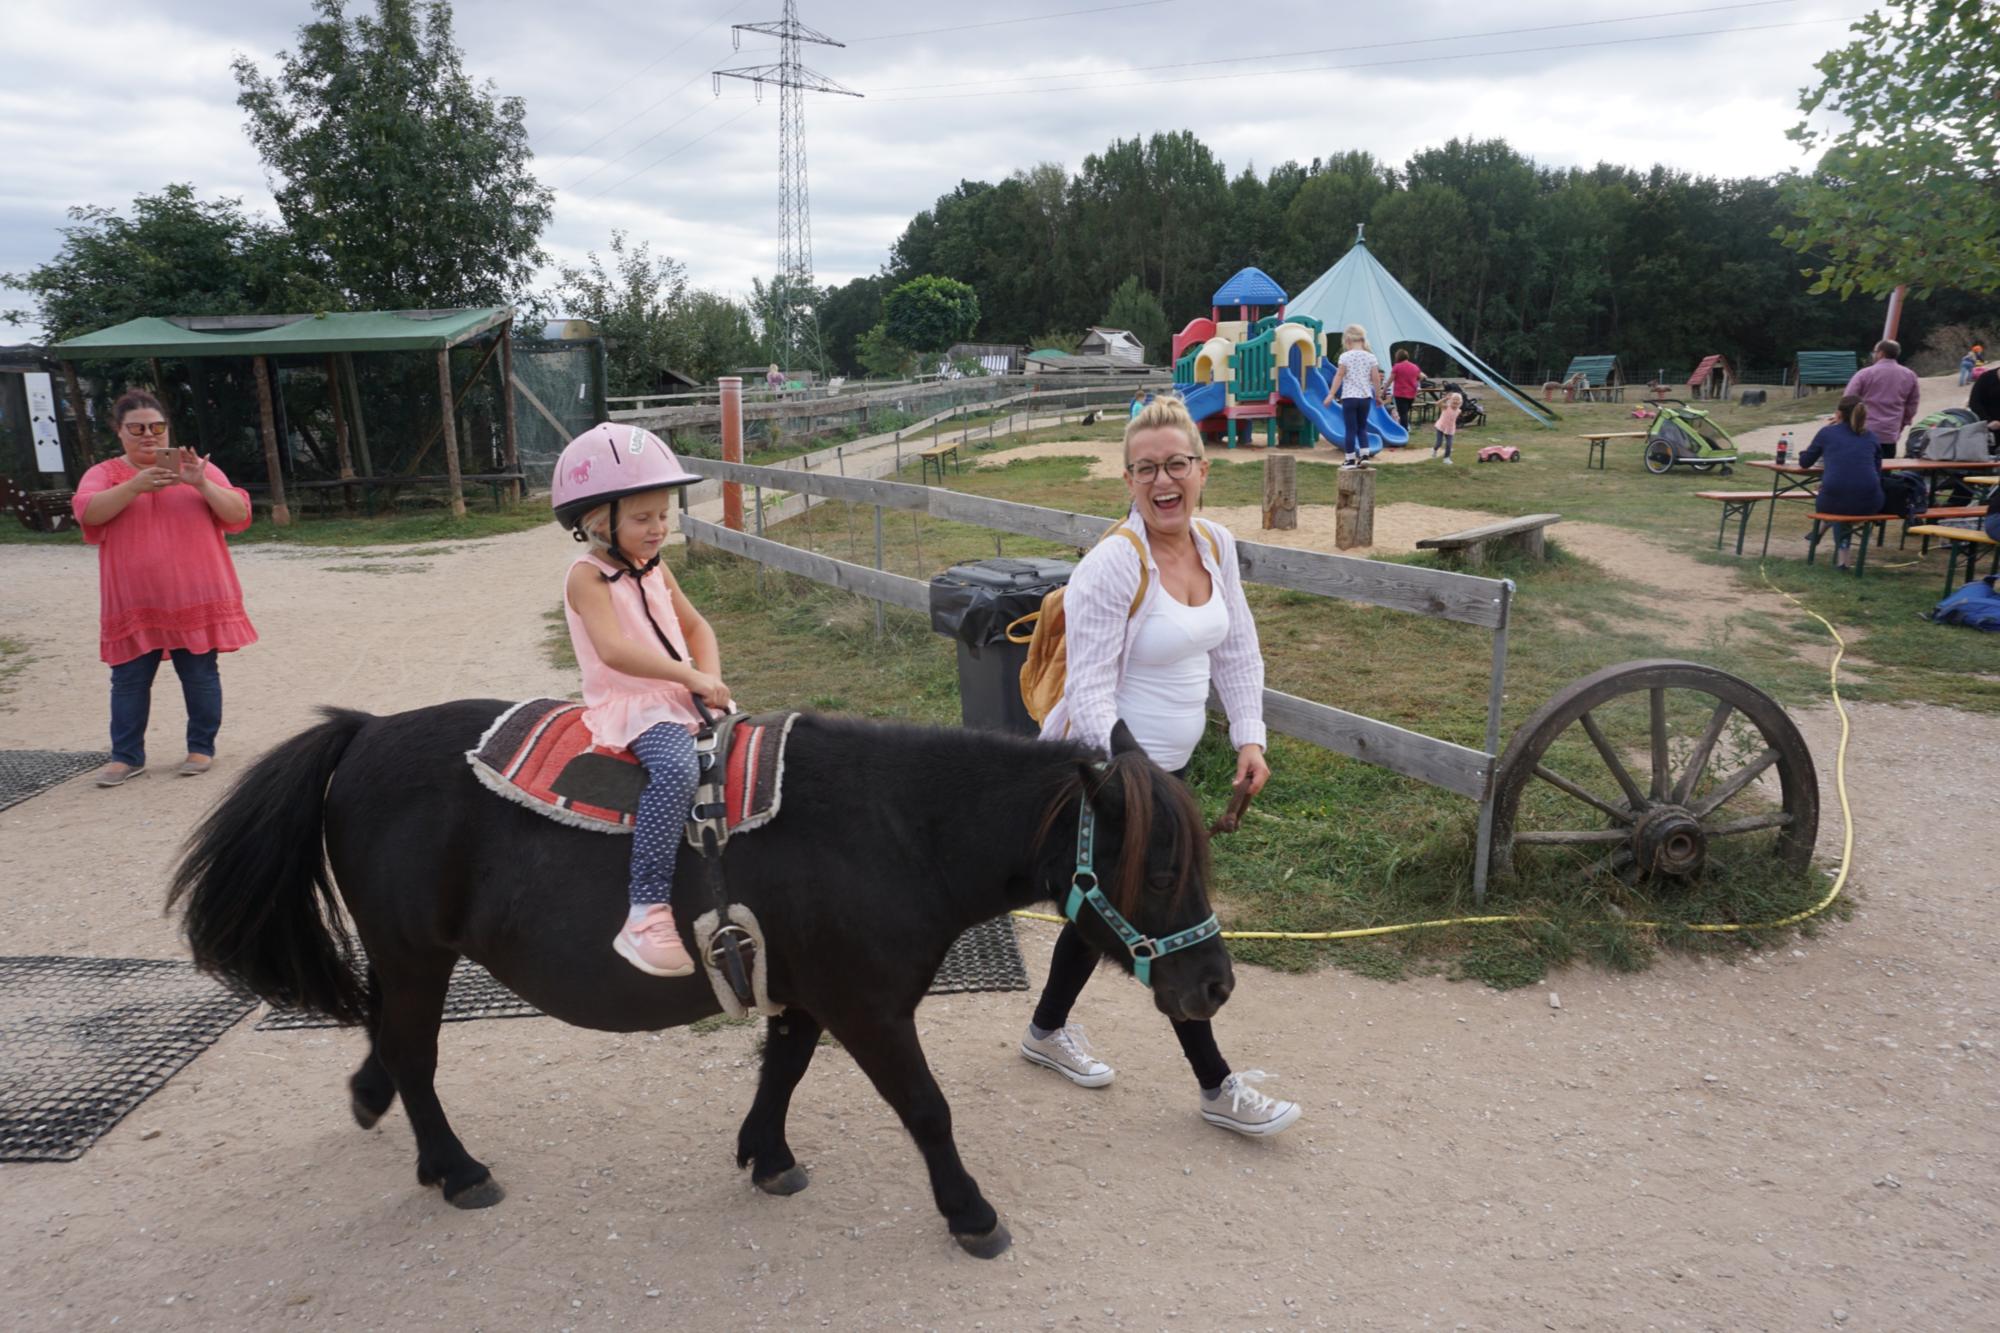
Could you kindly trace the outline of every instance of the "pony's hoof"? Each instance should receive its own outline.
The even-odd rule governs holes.
[[[448,1203],[457,1208],[465,1210],[483,1209],[500,1203],[505,1197],[505,1189],[489,1175],[487,1178],[454,1193],[447,1191],[445,1197]]]
[[[365,1130],[374,1129],[387,1108],[379,1110],[371,1106],[358,1094],[353,1094],[350,1103],[353,1117],[358,1126]]]
[[[1004,1224],[997,1221],[991,1231],[981,1234],[954,1234],[954,1238],[966,1252],[977,1258],[986,1259],[997,1258],[1011,1246],[1011,1236]]]
[[[753,1178],[753,1182],[759,1190],[774,1196],[788,1196],[796,1194],[806,1188],[809,1182],[808,1174],[803,1167],[796,1164],[786,1170],[768,1178]]]

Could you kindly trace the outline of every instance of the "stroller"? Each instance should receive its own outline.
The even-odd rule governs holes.
[[[1703,410],[1690,408],[1682,399],[1662,399],[1656,405],[1657,412],[1649,427],[1643,451],[1644,465],[1649,472],[1662,476],[1678,463],[1702,472],[1718,467],[1723,475],[1731,474],[1736,448],[1732,437]]]
[[[1462,398],[1458,422],[1459,428],[1472,428],[1483,424],[1487,415],[1480,401],[1464,389],[1458,382],[1447,380],[1443,383],[1442,396],[1457,393]]]

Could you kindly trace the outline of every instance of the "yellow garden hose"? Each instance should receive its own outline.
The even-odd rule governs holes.
[[[1825,911],[1838,899],[1848,878],[1853,844],[1853,827],[1845,777],[1845,765],[1851,724],[1838,690],[1838,669],[1845,652],[1845,641],[1831,622],[1773,583],[1760,562],[1760,575],[1768,586],[1823,625],[1837,646],[1828,670],[1831,696],[1840,720],[1840,738],[1836,753],[1835,784],[1842,814],[1843,840],[1839,868],[1825,896],[1809,908],[1769,922],[1711,924],[1622,919],[1603,920],[1597,923],[1643,929],[1681,928],[1703,933],[1731,933],[1782,928],[1798,924]],[[1351,929],[1309,932],[1251,930],[1221,931],[1221,938],[1229,940],[1298,941],[1341,941],[1453,926],[1529,923],[1544,919],[1530,915],[1504,914],[1458,917]],[[1061,924],[1067,919],[1057,914],[1022,910],[1011,913],[1015,917]]]

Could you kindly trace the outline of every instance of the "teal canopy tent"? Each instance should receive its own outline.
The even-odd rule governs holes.
[[[1340,328],[1356,322],[1366,329],[1371,347],[1385,359],[1395,344],[1420,343],[1440,349],[1477,376],[1485,384],[1540,425],[1552,425],[1557,414],[1536,403],[1478,357],[1438,321],[1375,259],[1358,232],[1354,244],[1343,258],[1286,305],[1286,315],[1304,315],[1320,320],[1336,349]]]

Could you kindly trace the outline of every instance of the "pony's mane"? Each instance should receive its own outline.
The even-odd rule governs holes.
[[[1124,811],[1120,860],[1111,875],[1100,880],[1115,908],[1128,917],[1137,911],[1145,890],[1146,852],[1152,832],[1154,795],[1163,799],[1174,815],[1174,860],[1178,870],[1169,898],[1169,910],[1180,909],[1194,884],[1208,882],[1209,852],[1199,805],[1186,785],[1153,763],[1143,752],[1134,750],[1111,757],[1100,776],[1102,786],[1116,785]],[[1044,842],[1060,819],[1086,795],[1086,767],[1073,764],[1068,770],[1037,834],[1037,846]]]

